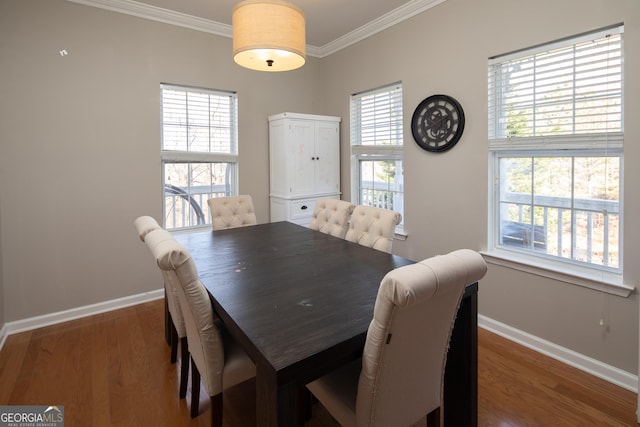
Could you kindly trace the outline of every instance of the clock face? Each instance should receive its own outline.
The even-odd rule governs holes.
[[[443,152],[453,147],[459,140],[464,129],[465,122],[465,118],[463,110],[460,104],[452,97],[445,95],[433,95],[423,100],[418,106],[414,112],[411,124],[412,133],[415,140],[420,147],[428,151],[435,152]]]

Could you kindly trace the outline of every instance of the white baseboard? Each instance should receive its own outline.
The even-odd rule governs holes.
[[[85,306],[62,311],[6,323],[0,331],[0,349],[1,351],[8,335],[22,332],[81,318],[151,301],[164,298],[164,288],[161,289],[102,302]]]
[[[478,326],[559,361],[576,368],[628,390],[637,393],[638,391],[638,376],[566,348],[540,338],[520,330],[482,315],[478,315]]]
[[[4,324],[2,328],[0,330],[0,351],[1,351],[8,336],[8,328],[6,324]]]

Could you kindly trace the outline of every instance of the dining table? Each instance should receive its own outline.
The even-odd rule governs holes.
[[[303,426],[307,412],[305,384],[362,355],[364,345],[380,282],[389,271],[416,262],[409,259],[363,246],[292,223],[283,221],[221,230],[176,234],[176,238],[190,253],[197,267],[199,278],[208,291],[215,312],[232,338],[241,345],[256,365],[256,420],[258,426],[281,427]],[[477,283],[469,283],[466,288],[454,325],[445,369],[443,403],[443,417],[445,426],[477,426]]]

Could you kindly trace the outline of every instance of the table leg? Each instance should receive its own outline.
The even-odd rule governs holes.
[[[257,426],[262,427],[277,427],[277,381],[274,373],[259,364],[256,367],[256,408]]]
[[[256,374],[256,403],[257,425],[260,427],[301,427],[304,423],[304,414],[301,400],[302,392],[295,382],[292,382],[278,385],[277,378],[274,371],[271,369],[261,367],[258,363]]]

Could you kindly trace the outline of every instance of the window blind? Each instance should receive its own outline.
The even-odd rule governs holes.
[[[541,144],[548,148],[558,143],[560,149],[580,145],[589,149],[622,144],[623,120],[623,26],[617,26],[570,39],[489,59],[488,69],[489,131],[490,148],[509,146],[512,150],[521,144],[529,148]],[[575,138],[575,135],[588,135],[588,139]]]
[[[400,82],[384,87],[352,95],[351,100],[351,139],[352,145],[403,145],[402,87]]]
[[[187,152],[218,153],[235,154],[237,150],[236,132],[237,124],[237,97],[235,93],[197,88],[176,87],[164,84],[161,86],[162,106],[162,149],[167,150]]]

